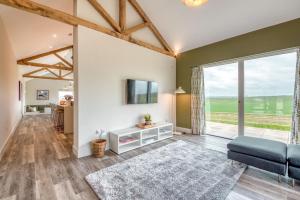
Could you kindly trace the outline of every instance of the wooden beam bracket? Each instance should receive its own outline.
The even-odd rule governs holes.
[[[100,15],[113,27],[116,31],[121,32],[121,28],[120,27],[115,21],[109,14],[102,6],[97,0],[88,0],[89,2]]]
[[[23,74],[23,77],[28,78],[46,79],[51,80],[64,80],[73,81],[73,79],[68,79],[64,78],[65,76],[61,77],[63,76],[58,75],[49,69],[47,68],[40,68],[42,69],[35,70],[28,73]],[[47,71],[55,76],[56,77],[52,77],[37,75],[33,75],[36,73],[40,72],[43,71]],[[72,73],[74,72],[69,72]]]
[[[42,79],[55,80],[60,80],[73,81],[73,79],[68,79],[61,77],[50,77],[42,76],[28,75],[23,75],[23,77],[28,78]]]
[[[53,65],[45,64],[41,63],[29,62],[17,62],[17,64],[22,65],[33,67],[39,67],[53,69],[59,69],[69,71],[73,71],[73,69],[69,67],[64,67]]]
[[[65,74],[61,77],[65,77],[73,73],[73,71],[70,72]]]
[[[27,73],[23,74],[23,76],[26,75],[24,76],[29,76],[36,73],[46,70],[46,68],[40,68],[42,69],[38,69]]]
[[[58,75],[51,70],[47,68],[46,67],[46,71],[47,71],[53,75],[58,78],[60,78],[62,77]]]
[[[73,69],[73,65],[65,59],[58,54],[56,53],[53,54],[64,63],[68,65],[69,67]]]
[[[122,34],[125,31],[126,27],[126,0],[119,0],[119,23],[121,30]]]
[[[73,65],[66,60],[58,54],[59,52],[67,50],[73,48],[73,46],[68,46],[66,47],[47,52],[22,59],[17,61],[17,64],[27,66],[41,68],[27,73],[23,74],[23,77],[34,78],[38,78],[42,79],[41,77],[44,79],[59,80],[63,80],[65,79],[61,75],[62,70],[69,71],[71,72],[69,73],[73,73]],[[44,57],[49,56],[49,55],[53,55],[57,57],[61,62],[54,64],[48,64],[33,62],[31,61],[34,60]],[[32,75],[34,74],[42,71],[46,71],[50,73],[56,77],[54,77],[40,76]],[[50,69],[54,69],[59,70],[59,74],[57,74]],[[67,65],[69,66],[67,68],[66,64]]]
[[[132,34],[132,33],[144,28],[149,26],[149,23],[148,22],[144,22],[144,23],[139,24],[125,30],[124,33],[125,35],[129,35]]]
[[[68,46],[54,50],[43,53],[36,55],[21,59],[17,61],[18,63],[30,61],[43,57],[49,56],[49,55],[61,52],[66,50],[74,48],[73,47],[73,45],[69,45],[71,46]],[[1,2],[1,0],[0,0],[0,4]]]
[[[144,21],[149,23],[149,27],[160,42],[164,48],[174,55],[176,55],[175,54],[168,44],[164,39],[158,30],[154,25],[150,19],[139,4],[136,0],[128,0],[133,7],[141,17]]]

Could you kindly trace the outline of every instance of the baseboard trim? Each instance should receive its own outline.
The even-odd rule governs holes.
[[[186,133],[187,134],[191,134],[192,132],[192,130],[188,128],[178,127],[176,127],[176,131],[179,132]]]
[[[73,153],[78,159],[78,151],[77,147],[73,145],[72,148]]]
[[[12,128],[8,136],[5,141],[3,146],[0,150],[0,161],[1,161],[6,149],[7,149],[8,145],[10,142],[12,138],[12,137],[16,131],[16,130],[19,126],[22,119],[22,116],[21,116]]]

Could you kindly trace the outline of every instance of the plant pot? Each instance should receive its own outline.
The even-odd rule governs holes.
[[[92,142],[92,149],[94,157],[98,158],[102,158],[104,156],[106,144],[107,141],[104,139],[97,139],[93,141]]]
[[[150,121],[145,121],[145,125],[151,125],[152,123],[151,119]]]

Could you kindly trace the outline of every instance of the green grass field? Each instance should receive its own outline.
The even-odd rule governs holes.
[[[292,103],[292,96],[263,96],[259,97],[245,97],[245,126],[263,128],[267,128],[271,129],[289,131],[291,127]],[[209,121],[230,124],[238,124],[238,102],[237,98],[229,97],[219,97],[217,98],[206,98],[206,119]]]

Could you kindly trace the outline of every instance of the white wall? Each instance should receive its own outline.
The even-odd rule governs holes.
[[[79,139],[74,143],[79,157],[90,155],[90,141],[95,138],[95,129],[102,128],[108,131],[125,128],[132,126],[139,122],[144,114],[149,113],[153,116],[153,121],[172,121],[172,99],[175,88],[175,78],[176,64],[175,58],[164,55],[110,36],[79,26],[75,32],[77,40],[77,59],[75,59],[75,79],[77,79],[76,92],[78,101],[75,105],[77,110],[75,121],[78,121],[78,129],[75,128],[75,137]],[[157,104],[139,105],[125,105],[125,82],[126,78],[157,81],[159,88],[159,98]]]
[[[19,101],[18,92],[18,81],[21,80],[19,74],[16,61],[15,55],[9,37],[0,16],[0,112],[1,110],[0,119],[0,159],[1,157],[1,153],[9,137],[14,131],[20,120],[22,116],[21,102]]]
[[[55,103],[57,104],[59,100],[58,93],[60,90],[64,90],[64,86],[69,86],[69,82],[68,81],[60,80],[56,80],[38,79],[33,79],[26,82],[25,99],[26,105],[46,105],[50,103]],[[36,98],[37,90],[49,90],[49,100],[37,100]]]

